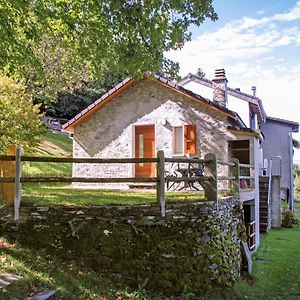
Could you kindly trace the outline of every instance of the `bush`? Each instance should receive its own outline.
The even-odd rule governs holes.
[[[296,217],[295,213],[293,211],[289,210],[282,212],[282,227],[288,228],[292,228],[299,225],[299,221]]]
[[[39,108],[37,105],[33,105],[30,95],[26,93],[26,86],[21,82],[17,82],[0,72],[0,153],[5,153],[8,147],[13,144],[24,148],[24,150],[33,148],[38,144],[41,135],[45,132],[40,121],[42,117],[39,113]]]

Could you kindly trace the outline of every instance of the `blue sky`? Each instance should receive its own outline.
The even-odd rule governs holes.
[[[184,76],[189,72],[195,73],[199,66],[206,74],[207,78],[212,79],[214,70],[218,68],[225,68],[229,86],[234,88],[239,87],[243,92],[251,93],[251,86],[257,86],[257,96],[262,99],[266,113],[271,116],[300,122],[300,0],[253,0],[249,1],[227,0],[214,0],[213,5],[219,17],[216,22],[206,21],[198,28],[192,26],[192,41],[187,43],[180,51],[173,51],[167,54],[168,57],[180,63],[181,69],[180,74]],[[300,159],[300,151],[296,151],[295,159]],[[294,136],[300,140],[300,133]]]

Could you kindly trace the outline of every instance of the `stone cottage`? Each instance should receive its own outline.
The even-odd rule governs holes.
[[[142,80],[127,79],[92,104],[64,125],[64,130],[73,133],[73,156],[84,158],[128,158],[155,157],[157,150],[162,149],[167,157],[201,157],[210,152],[215,153],[220,160],[227,161],[232,155],[233,150],[228,147],[228,141],[243,140],[244,136],[249,142],[249,137],[260,136],[257,132],[246,127],[238,114],[226,108],[225,96],[222,92],[215,96],[215,100],[211,101],[198,95],[159,76],[153,78],[146,78]],[[74,165],[73,176],[80,177],[88,176],[111,177],[154,177],[156,173],[154,164],[147,163],[134,166],[127,164],[116,166],[100,166]],[[219,78],[221,82],[226,80],[223,73]],[[249,157],[245,163],[250,163]],[[248,142],[248,151],[250,146]]]
[[[160,76],[146,77],[142,80],[126,79],[85,109],[63,126],[64,130],[73,133],[73,157],[82,158],[130,158],[155,157],[158,150],[163,149],[166,157],[198,157],[203,158],[205,154],[211,152],[216,154],[218,160],[227,161],[233,157],[239,158],[243,163],[255,165],[256,183],[256,189],[252,191],[251,195],[243,198],[247,221],[251,222],[255,220],[259,223],[255,207],[258,207],[258,150],[261,137],[257,127],[251,128],[247,127],[239,115],[235,112],[227,108],[227,80],[225,76],[225,70],[216,70],[214,81],[214,93],[212,101],[193,92]],[[135,164],[110,164],[104,165],[73,164],[73,177],[154,177],[156,173],[155,164],[151,163]],[[111,184],[75,183],[74,187],[128,188],[128,184]],[[253,123],[263,117],[260,109],[256,105],[253,114]],[[252,244],[257,246],[259,242],[258,234]]]

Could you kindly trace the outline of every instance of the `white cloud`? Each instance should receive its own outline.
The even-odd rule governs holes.
[[[300,122],[299,104],[300,70],[300,65],[298,57],[293,57],[291,53],[299,53],[300,39],[300,25],[292,21],[300,19],[300,1],[298,1],[294,8],[282,13],[271,16],[262,16],[258,14],[257,18],[250,18],[246,17],[229,23],[215,32],[205,33],[195,38],[184,46],[182,50],[170,52],[167,56],[172,59],[180,62],[181,70],[181,75],[185,75],[189,72],[195,72],[199,66],[206,72],[206,78],[212,78],[214,69],[224,67],[231,87],[240,87],[243,92],[251,93],[251,86],[256,84],[258,96],[262,99],[267,115]],[[300,151],[296,151],[296,155],[300,160]],[[300,139],[300,133],[295,137]]]
[[[298,1],[295,6],[294,8],[287,12],[288,13],[277,14],[272,17],[272,21],[291,21],[295,20],[300,19],[300,1]]]
[[[233,70],[247,71],[249,74],[255,65],[255,69],[259,68],[258,64],[261,64],[259,75],[269,76],[271,71],[267,71],[263,70],[266,65],[276,65],[277,70],[283,71],[287,65],[280,66],[280,59],[273,53],[278,49],[283,49],[288,46],[296,46],[300,45],[300,27],[288,22],[300,18],[300,1],[298,1],[295,7],[287,12],[271,16],[254,19],[245,17],[241,19],[229,23],[215,32],[205,33],[185,45],[182,50],[169,52],[167,56],[172,59],[180,62],[181,70],[181,74],[184,75],[189,72],[195,72],[199,66],[207,72],[211,72],[216,68],[229,66],[230,71],[230,75],[241,76],[238,72],[232,74]],[[285,26],[281,26],[276,21],[286,21]],[[207,74],[209,77],[213,74]],[[269,62],[264,58],[268,58]],[[255,78],[259,78],[256,74]]]
[[[240,26],[240,29],[249,29],[253,27],[257,27],[266,25],[266,24],[278,21],[288,21],[286,22],[293,21],[299,19],[300,19],[300,1],[298,1],[295,6],[295,7],[288,11],[284,13],[278,14],[268,17],[262,17],[264,18],[257,19],[246,17],[243,18],[234,22],[234,26]]]

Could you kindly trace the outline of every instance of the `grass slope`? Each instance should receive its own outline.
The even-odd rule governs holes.
[[[166,298],[157,294],[150,294],[144,290],[142,280],[138,289],[130,289],[122,284],[121,277],[108,276],[96,269],[84,265],[80,256],[73,256],[71,246],[66,249],[63,245],[63,236],[71,239],[72,228],[55,226],[50,227],[45,224],[37,224],[34,231],[26,232],[26,225],[22,226],[22,233],[2,232],[0,227],[0,272],[11,272],[23,276],[22,280],[6,288],[0,290],[0,299],[22,299],[29,294],[47,288],[56,289],[57,293],[56,299],[98,300],[103,299],[133,299],[137,300],[164,299],[174,299],[176,298]],[[262,238],[260,248],[254,255],[254,265],[252,277],[239,280],[232,288],[212,291],[206,294],[202,293],[195,295],[190,294],[189,291],[183,291],[183,296],[176,299],[226,299],[230,300],[249,299],[278,300],[282,299],[293,300],[300,299],[300,287],[299,283],[300,271],[300,259],[299,255],[300,239],[300,228],[272,230]],[[70,244],[82,243],[81,239],[74,237]],[[86,245],[88,252],[97,250]],[[300,204],[296,202],[296,207],[299,213]],[[40,237],[37,242],[36,236]]]
[[[149,295],[143,288],[142,282],[139,289],[129,291],[127,287],[120,285],[118,278],[113,282],[106,279],[104,275],[94,270],[87,269],[80,263],[80,257],[76,257],[72,260],[67,260],[59,254],[63,251],[61,240],[62,232],[55,227],[39,242],[45,245],[39,250],[35,246],[35,237],[34,232],[24,235],[2,231],[0,226],[0,273],[11,272],[23,276],[22,280],[6,288],[0,289],[0,299],[22,299],[29,294],[48,288],[57,290],[57,299],[137,299],[141,300],[166,299],[157,295]],[[262,237],[260,247],[253,257],[254,265],[252,276],[239,280],[231,289],[216,290],[207,294],[192,295],[185,291],[180,299],[260,299],[268,300],[291,299],[300,299],[300,286],[299,282],[300,274],[300,228],[272,230]],[[99,198],[101,203],[119,203],[124,194],[110,191],[96,191],[72,190],[69,186],[47,185],[49,186],[29,185],[24,188],[24,203],[53,204],[78,204],[99,203]],[[48,133],[38,151],[38,155],[70,155],[72,147],[71,140],[64,136]],[[151,202],[151,197],[155,198],[155,194],[128,193],[128,203],[138,203],[145,200]],[[48,166],[43,170],[50,173],[59,168],[54,165],[52,169]],[[40,231],[44,233],[43,224],[36,226],[35,231]],[[66,227],[64,234],[72,234],[71,228]],[[299,218],[300,203],[295,204]],[[183,201],[187,196],[180,195]],[[39,173],[41,167],[35,166]],[[50,248],[52,255],[48,254]],[[61,173],[67,173],[64,169]]]
[[[60,156],[72,156],[72,139],[67,136],[68,135],[63,135],[55,133],[48,131],[46,135],[44,136],[42,141],[39,147],[39,151],[38,151],[41,155]]]
[[[299,281],[300,275],[300,227],[291,229],[284,228],[271,230],[266,234],[262,236],[260,246],[253,256],[253,271],[250,277],[239,280],[233,288],[215,292],[204,299],[224,299],[232,300],[249,299],[254,300],[258,299],[269,300],[277,300],[282,299],[293,300],[300,299],[300,285]],[[300,219],[300,202],[296,202],[295,207],[298,219]]]

